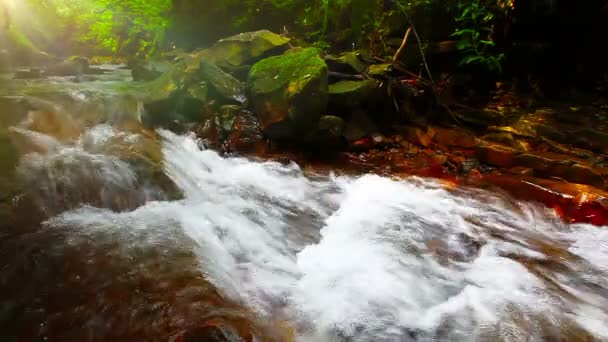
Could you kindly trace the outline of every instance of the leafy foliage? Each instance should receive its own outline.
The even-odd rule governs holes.
[[[495,52],[495,44],[492,38],[493,31],[492,26],[496,16],[509,10],[512,8],[512,3],[505,1],[469,0],[465,0],[458,4],[459,15],[455,18],[457,25],[457,31],[453,33],[453,36],[459,39],[457,47],[464,53],[460,65],[479,64],[486,66],[489,70],[502,72],[502,62],[504,58],[504,54]]]
[[[84,46],[95,53],[119,55],[139,55],[143,56],[152,54],[161,46],[164,40],[164,34],[170,23],[171,0],[26,0],[27,10],[30,16],[34,16],[40,23],[39,31],[45,30],[47,35],[53,38],[67,39],[72,46]]]

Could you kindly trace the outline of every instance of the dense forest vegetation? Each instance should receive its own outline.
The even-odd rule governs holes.
[[[267,29],[289,35],[328,50],[364,49],[381,58],[391,55],[398,48],[402,35],[412,25],[422,48],[430,48],[433,42],[449,40],[455,41],[460,52],[461,65],[479,64],[493,71],[501,71],[506,63],[505,54],[512,59],[527,58],[520,55],[530,49],[530,45],[550,44],[549,52],[568,56],[561,61],[570,64],[567,73],[577,68],[576,63],[591,64],[605,56],[605,35],[600,34],[606,25],[601,19],[606,10],[605,2],[595,0],[584,6],[573,5],[567,1],[461,0],[434,1],[430,0],[317,0],[209,1],[169,0],[133,1],[105,0],[84,1],[80,0],[4,0],[0,20],[4,22],[3,39],[22,48],[35,48],[55,55],[122,56],[145,58],[176,47],[187,49],[210,45],[218,39],[240,32]],[[523,48],[517,49],[518,45],[513,43],[529,43]],[[562,52],[555,45],[561,44]],[[580,59],[576,54],[585,54]]]

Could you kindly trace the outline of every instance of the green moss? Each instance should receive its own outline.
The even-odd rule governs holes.
[[[267,135],[272,138],[281,139],[293,138],[294,134],[305,133],[316,126],[319,116],[327,110],[328,75],[326,63],[319,56],[319,50],[314,48],[290,50],[282,55],[268,58],[256,63],[252,68],[249,74],[247,87],[253,107]]]
[[[249,84],[254,86],[250,90],[252,94],[267,94],[286,87],[288,93],[293,94],[300,92],[310,78],[318,78],[323,73],[327,73],[327,67],[325,63],[319,56],[320,52],[317,48],[307,48],[303,49],[293,49],[282,55],[268,58],[261,61],[254,65],[251,70],[249,76]]]
[[[358,93],[363,93],[367,92],[375,87],[376,83],[372,80],[365,80],[363,81],[343,81],[332,84],[329,87],[329,94],[333,95],[357,92]]]
[[[232,67],[241,66],[245,64],[255,62],[261,57],[273,50],[284,46],[291,40],[267,30],[261,31],[249,32],[243,33],[220,40],[212,47],[206,50],[205,55],[209,61],[223,67]]]

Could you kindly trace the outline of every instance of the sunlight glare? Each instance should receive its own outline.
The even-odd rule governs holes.
[[[8,9],[14,10],[16,7],[16,0],[0,0]]]

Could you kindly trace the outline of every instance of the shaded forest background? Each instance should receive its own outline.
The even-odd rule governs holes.
[[[589,0],[582,4],[567,0],[337,0],[202,0],[2,0],[0,42],[3,58],[28,64],[46,59],[46,54],[63,58],[75,55],[135,58],[150,58],[176,48],[187,50],[208,46],[220,38],[251,30],[268,29],[295,38],[302,44],[316,45],[326,50],[341,51],[355,49],[368,51],[370,55],[385,59],[397,49],[406,30],[413,25],[419,35],[422,49],[430,49],[434,43],[449,41],[454,43],[458,51],[457,55],[450,55],[448,60],[460,62],[447,68],[474,67],[481,71],[510,76],[532,72],[546,77],[584,84],[590,81],[604,78],[608,67],[608,0]]]

